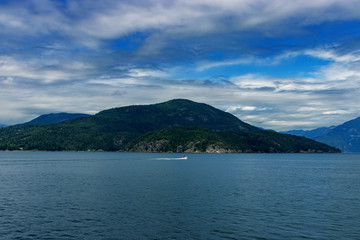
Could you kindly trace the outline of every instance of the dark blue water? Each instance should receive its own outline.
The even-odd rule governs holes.
[[[158,160],[158,158],[172,158],[181,156],[174,154],[92,153],[4,152],[0,152],[0,239],[337,239],[360,239],[360,155],[340,154],[190,154],[188,160]]]

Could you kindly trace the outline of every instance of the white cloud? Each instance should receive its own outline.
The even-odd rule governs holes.
[[[231,113],[235,113],[239,111],[265,111],[270,109],[265,107],[248,106],[233,106],[231,107],[226,109],[225,111]]]
[[[146,82],[142,79],[129,77],[127,78],[119,78],[106,77],[102,78],[94,79],[88,81],[89,84],[95,84],[106,85],[110,86],[117,87],[132,85],[137,85],[135,86],[142,85],[146,85]]]
[[[343,63],[350,62],[355,62],[360,60],[360,51],[356,51],[349,53],[343,54],[339,54],[332,50],[326,49],[317,49],[313,50],[306,50],[305,49],[304,54],[318,58],[326,60],[329,60],[337,62],[345,62]]]
[[[332,111],[327,111],[323,112],[323,114],[328,115],[340,115],[352,113],[350,111],[346,110],[334,110]]]
[[[309,56],[320,59],[326,60],[345,65],[346,64],[360,61],[360,50],[355,50],[355,51],[343,54],[338,53],[337,54],[335,50],[323,48],[316,49],[307,49],[299,51],[288,51],[280,54],[274,57],[262,58],[258,58],[252,57],[229,60],[225,60],[216,62],[201,62],[197,68],[197,71],[203,71],[212,68],[224,66],[239,65],[247,65],[251,64],[262,65],[275,65],[292,58],[295,58],[299,56]],[[337,72],[344,72],[344,69],[338,69]],[[329,74],[332,75],[332,73]]]
[[[90,65],[82,62],[74,61],[58,62],[54,65],[44,65],[44,62],[40,59],[18,60],[12,57],[8,56],[0,56],[0,77],[3,77],[14,80],[16,78],[26,79],[35,83],[51,83],[59,81],[70,81],[84,76],[84,73],[90,71],[93,67]]]
[[[128,71],[128,75],[131,77],[137,77],[135,78],[142,77],[151,77],[160,78],[169,76],[169,74],[163,71],[157,70],[148,69],[144,69],[134,68],[135,69],[131,69]]]
[[[332,64],[325,67],[323,67],[321,72],[320,73],[327,81],[331,81],[346,80],[352,77],[360,77],[360,71],[354,70],[353,70],[348,66],[347,66],[340,64]]]
[[[275,88],[277,87],[277,83],[273,79],[269,79],[265,77],[254,74],[248,74],[240,76],[232,77],[229,80],[238,86],[242,88],[247,88],[252,89],[268,87],[271,88]]]
[[[71,24],[67,18],[56,8],[54,1],[40,0],[35,1],[17,2],[15,1],[9,2],[9,5],[3,5],[0,9],[0,24],[2,27],[2,33],[10,33],[17,36],[25,35],[35,36],[38,34],[48,34],[53,31],[57,31],[62,32],[71,30]]]
[[[299,112],[305,112],[318,111],[319,109],[315,107],[303,106],[302,106],[296,110]]]

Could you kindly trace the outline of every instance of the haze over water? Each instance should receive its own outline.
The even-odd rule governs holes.
[[[23,152],[0,152],[0,239],[359,239],[360,220],[360,155],[352,154],[189,154],[187,160],[178,160],[182,155],[170,154],[102,153]]]

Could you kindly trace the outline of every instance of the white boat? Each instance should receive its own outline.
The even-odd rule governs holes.
[[[183,156],[183,157],[177,159],[186,160],[187,158],[187,156]]]

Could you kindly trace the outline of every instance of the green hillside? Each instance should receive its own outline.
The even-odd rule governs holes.
[[[223,142],[219,146],[230,151],[271,152],[298,152],[302,150],[307,151],[311,149],[315,151],[334,151],[333,147],[326,150],[322,145],[308,145],[304,142],[298,142],[299,146],[293,145],[287,148],[276,147],[279,143],[275,141],[275,138],[283,139],[284,143],[293,141],[295,137],[262,130],[243,122],[234,116],[205,104],[193,102],[188,100],[176,99],[164,103],[116,108],[103,111],[93,116],[75,119],[53,124],[33,124],[9,127],[0,129],[0,150],[37,150],[60,151],[96,151],[100,150],[109,151],[139,151],[139,141],[150,141],[152,133],[164,139],[165,135],[172,144],[170,148],[162,151],[175,151],[173,147],[190,142],[206,141],[210,144],[217,143],[218,138]],[[180,138],[176,138],[178,134],[186,136],[183,142],[178,143]],[[187,127],[197,127],[190,132]],[[195,149],[203,152],[205,147]]]
[[[146,134],[136,139],[128,146],[127,150],[137,152],[192,152],[225,153],[229,152],[246,153],[283,153],[306,152],[337,152],[337,150],[326,145],[303,137],[293,136],[270,131],[224,131],[220,132],[196,127],[177,127],[164,129]]]

